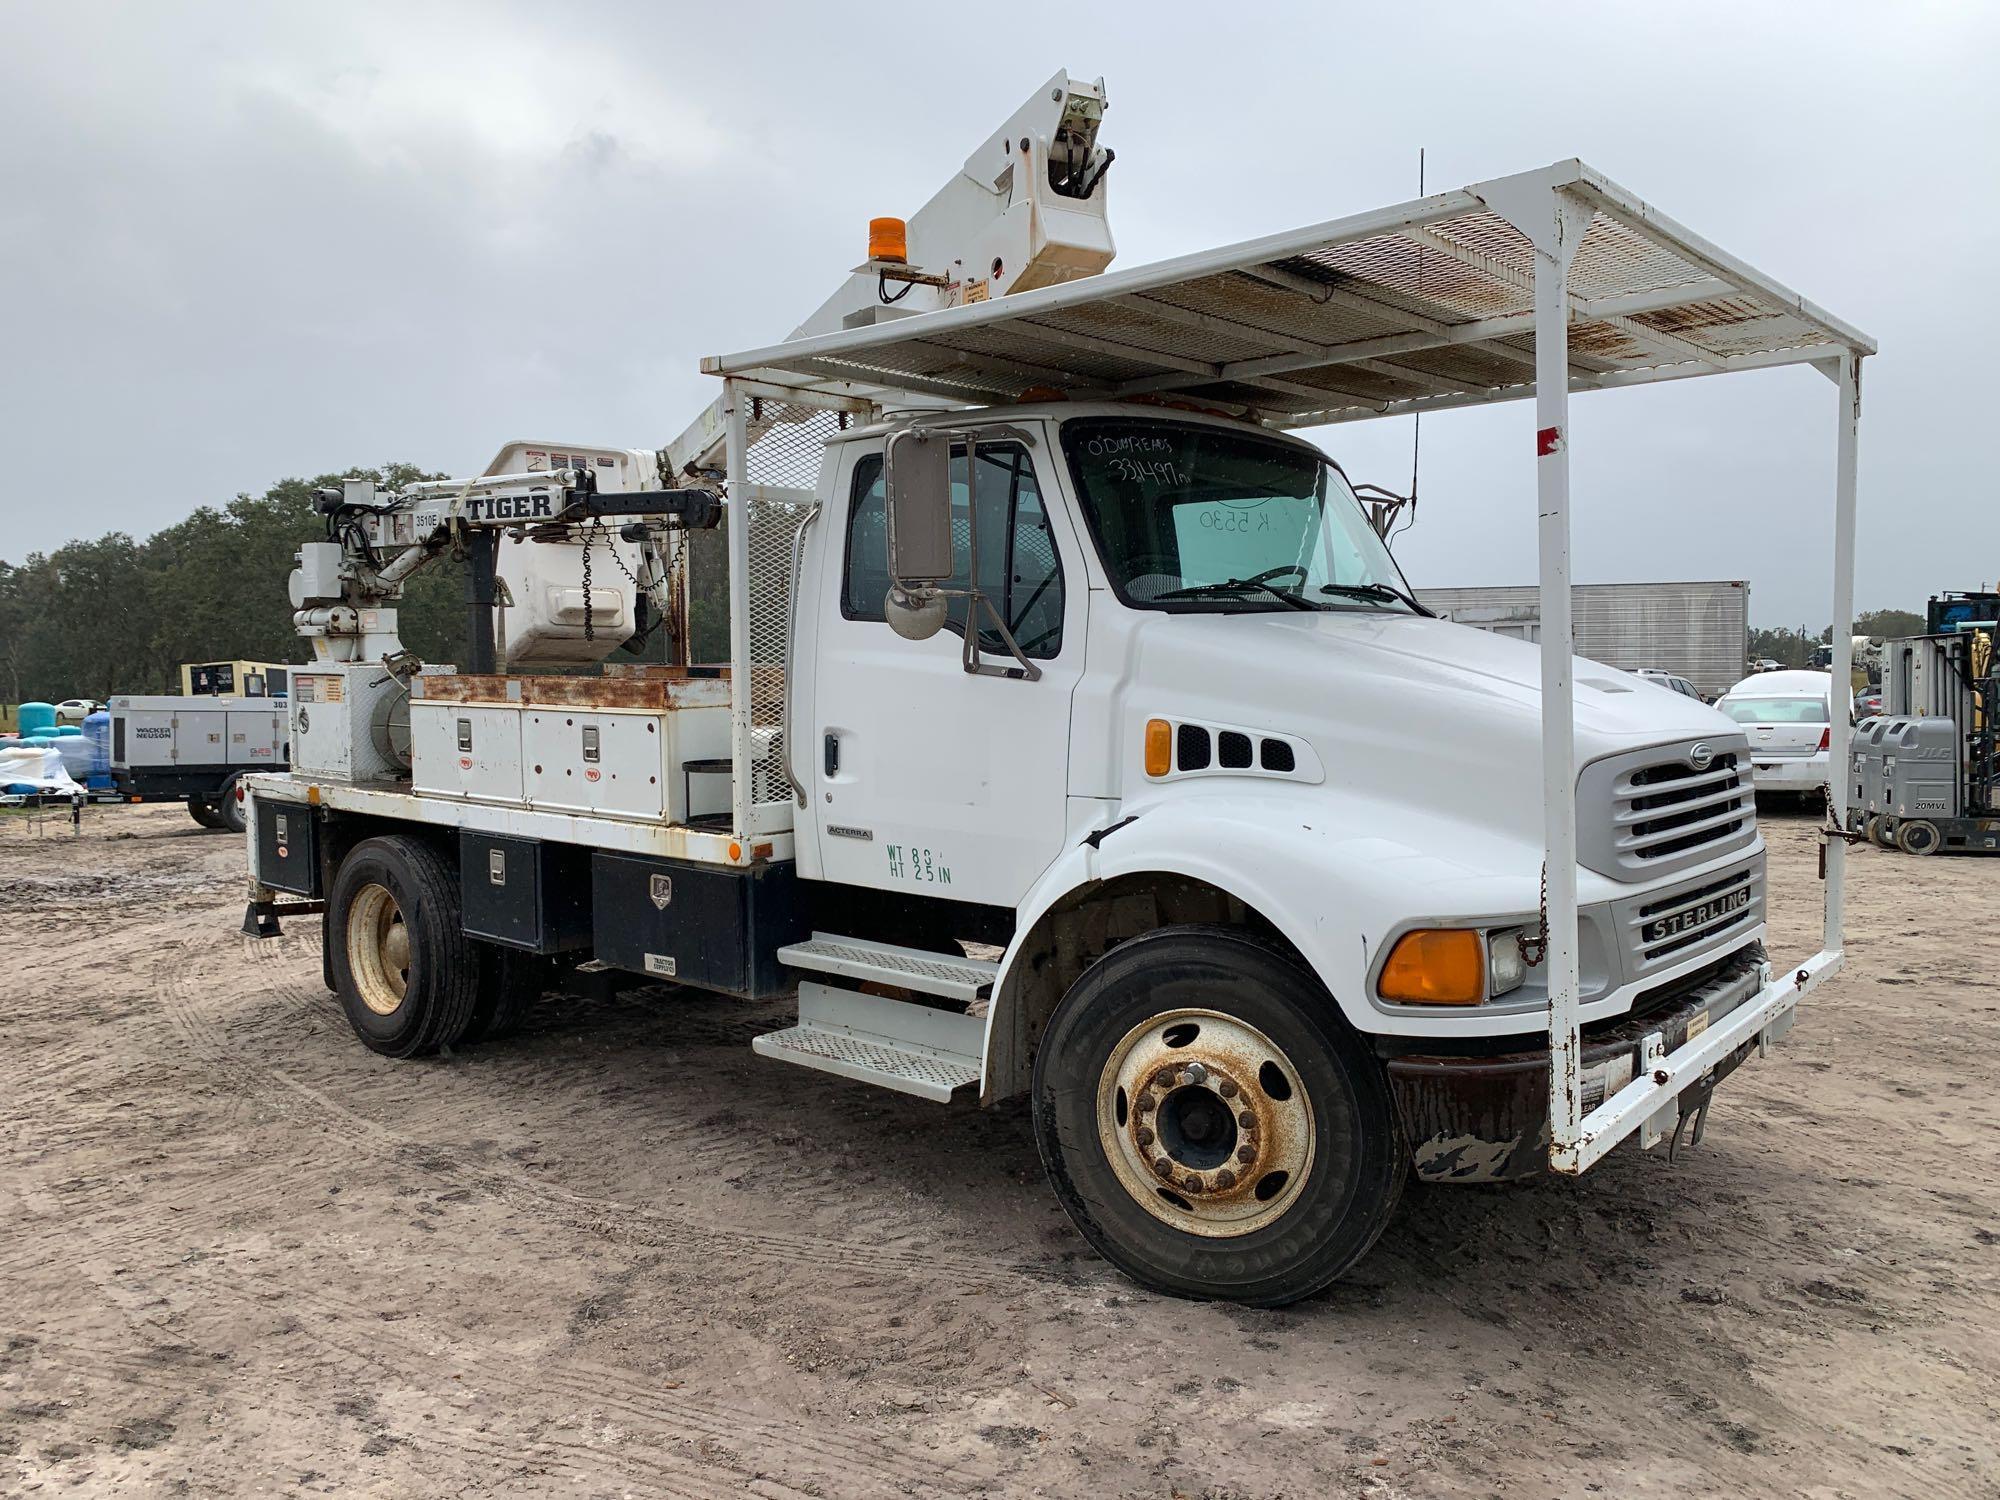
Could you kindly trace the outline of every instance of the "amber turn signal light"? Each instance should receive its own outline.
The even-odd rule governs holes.
[[[1163,777],[1172,770],[1172,734],[1169,722],[1162,719],[1149,719],[1146,724],[1144,743],[1144,759],[1146,775],[1153,777]]]
[[[1406,933],[1397,941],[1382,971],[1377,987],[1383,999],[1407,1003],[1458,1005],[1478,1004],[1484,999],[1485,983],[1481,936],[1470,929],[1420,929]]]

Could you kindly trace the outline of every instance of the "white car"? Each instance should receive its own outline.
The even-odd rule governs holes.
[[[1738,682],[1714,706],[1742,726],[1749,742],[1755,790],[1812,794],[1825,788],[1829,781],[1832,681],[1829,673],[1799,670],[1762,672]]]
[[[1700,691],[1685,677],[1662,669],[1641,668],[1634,671],[1634,675],[1699,702],[1705,701]]]
[[[103,706],[93,700],[74,698],[60,702],[54,706],[57,723],[81,724],[88,715]]]

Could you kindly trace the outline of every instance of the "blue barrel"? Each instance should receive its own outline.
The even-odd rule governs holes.
[[[56,711],[54,705],[44,702],[24,702],[18,706],[18,728],[22,739],[53,729],[56,723]]]
[[[105,710],[100,709],[89,714],[83,722],[84,733],[91,746],[90,772],[94,776],[108,776],[110,768],[111,730],[111,715]]]
[[[89,776],[92,750],[87,738],[80,735],[60,736],[54,742],[65,770],[71,778],[80,784],[86,782]]]

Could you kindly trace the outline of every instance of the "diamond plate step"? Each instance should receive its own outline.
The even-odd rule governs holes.
[[[791,967],[904,988],[969,1003],[986,998],[997,975],[998,964],[860,939],[815,932],[809,940],[779,949],[778,961]]]
[[[940,1102],[948,1102],[958,1090],[979,1084],[984,1020],[808,981],[799,985],[799,1025],[753,1038],[752,1049],[760,1055]]]

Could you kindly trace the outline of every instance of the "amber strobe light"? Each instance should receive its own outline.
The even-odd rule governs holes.
[[[1147,720],[1144,743],[1145,774],[1154,777],[1166,776],[1172,768],[1172,731],[1168,721],[1158,718]]]
[[[869,220],[869,257],[871,261],[907,262],[906,221],[892,217],[880,217]]]
[[[1405,934],[1392,949],[1379,981],[1379,991],[1384,999],[1409,1003],[1466,1005],[1480,1003],[1484,997],[1484,975],[1480,935],[1475,931],[1463,929],[1420,929]]]

